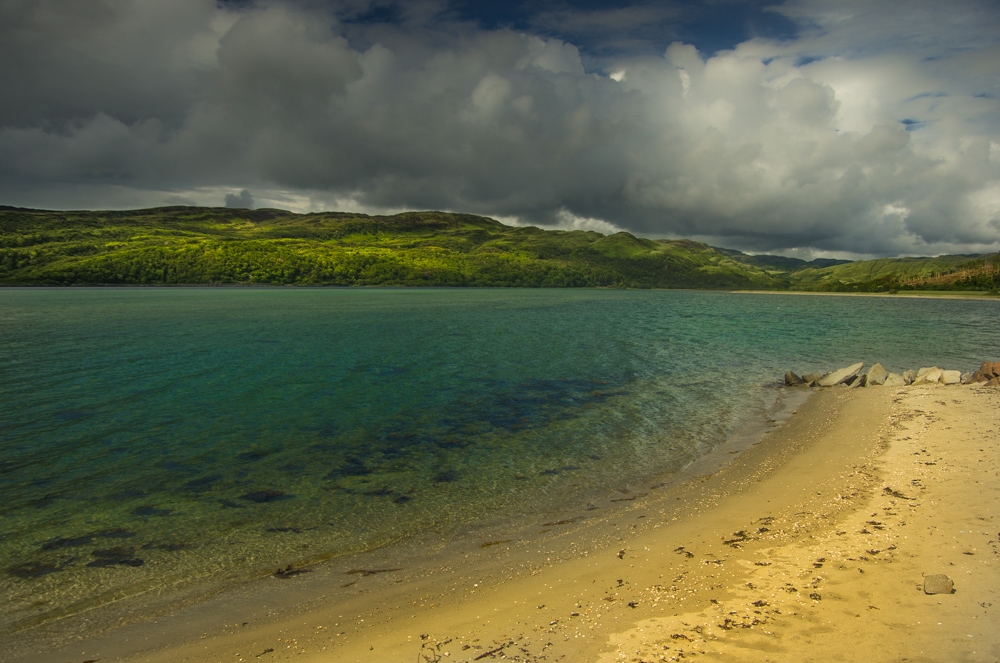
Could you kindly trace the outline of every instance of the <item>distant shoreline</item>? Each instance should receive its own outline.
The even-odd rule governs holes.
[[[901,298],[952,299],[1000,300],[1000,297],[979,291],[971,291],[967,294],[959,291],[945,291],[941,292],[929,291],[915,291],[891,293],[863,292],[826,292],[822,291],[762,290],[726,290],[733,294],[768,294],[791,295],[833,296],[856,297]]]

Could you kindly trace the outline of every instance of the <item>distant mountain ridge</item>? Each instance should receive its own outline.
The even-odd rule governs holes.
[[[385,217],[341,212],[299,214],[273,209],[174,207],[121,211],[46,211],[0,206],[0,284],[63,285],[98,284],[194,285],[257,285],[540,287],[690,288],[843,291],[886,291],[900,289],[997,289],[1000,255],[886,259],[872,261],[804,260],[779,256],[752,255],[688,240],[650,240],[624,232],[608,235],[590,231],[543,230],[535,227],[512,227],[483,216],[437,212],[409,212]]]

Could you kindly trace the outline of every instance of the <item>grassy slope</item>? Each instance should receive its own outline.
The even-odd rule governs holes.
[[[300,215],[274,210],[237,210],[210,208],[164,208],[123,212],[54,212],[0,208],[0,283],[71,284],[172,284],[251,283],[331,285],[389,285],[782,288],[788,284],[757,267],[726,256],[705,245],[686,241],[651,241],[623,233],[607,236],[592,232],[544,231],[536,228],[510,227],[483,217],[432,212],[408,213],[387,217],[337,213]]]
[[[104,212],[54,212],[0,207],[0,284],[183,284],[246,283],[317,285],[373,285],[787,289],[876,292],[900,289],[995,289],[1000,281],[1000,256],[951,256],[847,262],[827,260],[809,262],[776,256],[752,256],[691,241],[648,240],[621,233],[608,236],[585,231],[547,231],[531,227],[510,227],[484,217],[434,212],[413,212],[386,217],[334,212],[302,215],[283,211],[180,207]]]

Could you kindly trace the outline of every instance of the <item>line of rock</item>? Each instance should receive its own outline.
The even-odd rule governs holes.
[[[957,370],[948,370],[935,367],[925,367],[918,370],[908,370],[901,374],[889,372],[878,362],[866,372],[862,372],[866,364],[859,363],[820,375],[810,374],[800,376],[790,371],[785,373],[785,386],[831,387],[837,385],[845,385],[852,388],[883,385],[893,387],[926,384],[972,384],[985,382],[987,386],[1000,386],[1000,362],[983,362],[979,370],[972,373],[963,374]]]

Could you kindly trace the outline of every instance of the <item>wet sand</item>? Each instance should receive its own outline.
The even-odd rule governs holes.
[[[296,577],[267,579],[267,605],[261,604],[259,586],[221,597],[154,624],[134,626],[30,660],[76,662],[95,659],[133,661],[311,661],[417,663],[428,661],[659,661],[663,660],[788,661],[1000,661],[1000,434],[1000,390],[979,386],[936,386],[823,390],[799,407],[796,415],[722,467],[683,483],[618,494],[551,521],[545,513],[519,531],[477,532],[441,541],[430,532],[417,557],[401,560],[377,552],[348,569],[334,564]],[[923,576],[944,573],[955,582],[953,594],[924,594]]]

